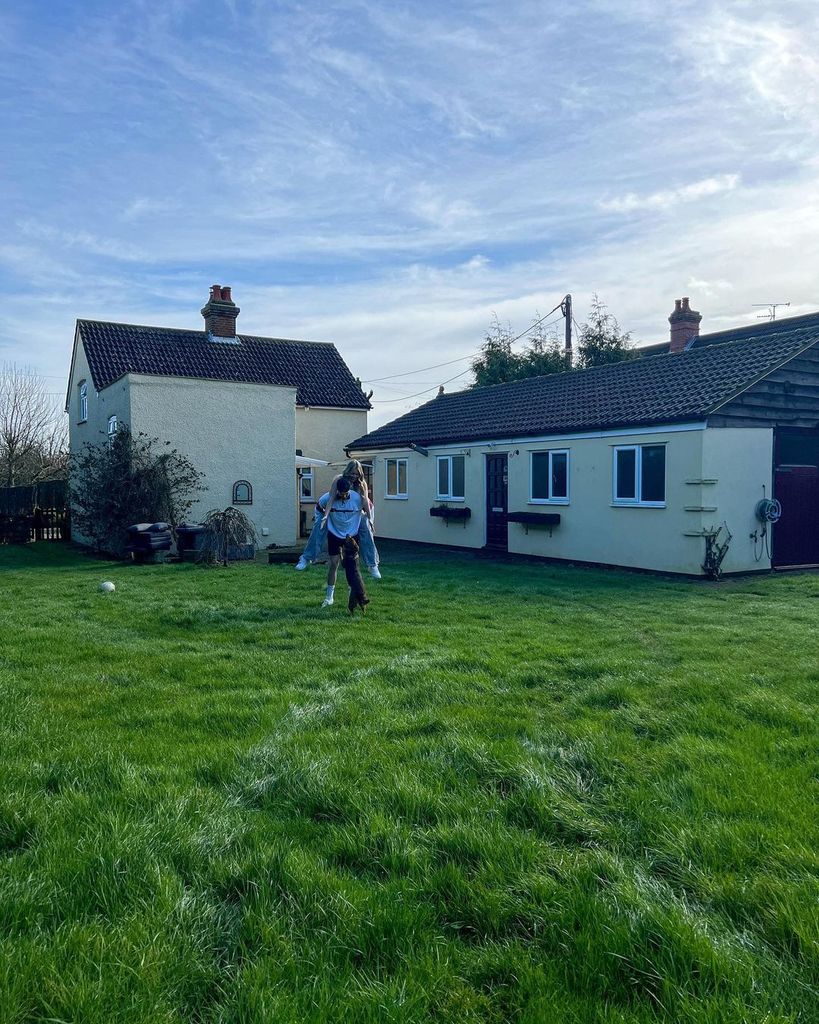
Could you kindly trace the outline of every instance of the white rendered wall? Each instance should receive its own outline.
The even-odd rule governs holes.
[[[562,522],[551,531],[509,523],[509,550],[517,553],[701,575],[706,543],[700,532],[727,519],[735,538],[724,566],[726,572],[766,567],[754,562],[745,540],[753,528],[753,500],[766,479],[770,488],[770,431],[707,429],[695,425],[664,431],[647,430],[615,435],[586,435],[502,444],[459,445],[430,449],[428,458],[406,449],[368,453],[375,456],[375,493],[379,504],[378,531],[383,536],[424,542],[479,548],[485,544],[485,455],[492,453],[509,455],[509,511],[559,512]],[[663,444],[666,448],[666,499],[664,507],[620,506],[612,501],[613,447],[631,444]],[[465,503],[473,513],[465,526],[430,517],[429,510],[436,501],[436,455],[469,453],[465,459]],[[561,504],[530,503],[529,452],[569,449],[569,501]],[[408,458],[408,499],[385,498],[387,456]],[[719,480],[716,485],[701,482],[713,478]]]
[[[327,490],[332,479],[347,461],[344,448],[351,438],[363,436],[367,431],[367,410],[350,410],[301,406],[296,408],[296,448],[300,449],[305,457],[320,459],[334,464],[327,467],[314,468],[314,498],[318,497]],[[301,503],[301,507],[308,510],[309,523],[315,499],[309,499]]]
[[[196,522],[211,509],[231,506],[234,481],[247,480],[253,487],[253,505],[240,507],[255,524],[261,544],[291,544],[296,540],[295,419],[295,388],[130,374],[127,379],[130,385],[130,428],[172,442],[206,477],[207,490],[189,515]]]

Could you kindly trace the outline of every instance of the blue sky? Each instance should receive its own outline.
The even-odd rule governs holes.
[[[244,332],[335,341],[356,374],[372,380],[466,355],[477,348],[493,312],[520,331],[571,290],[581,322],[596,290],[638,342],[664,339],[673,299],[687,293],[711,330],[753,320],[756,302],[791,301],[790,313],[819,309],[819,6],[812,0],[665,0],[580,0],[576,2],[256,2],[249,0],[34,2],[6,7],[0,26],[0,72],[5,142],[0,260],[7,299],[0,325],[0,359],[35,366],[60,390],[65,384],[75,317],[197,327],[210,283],[232,284]],[[376,424],[429,397],[407,398],[460,371],[460,364],[376,384]]]

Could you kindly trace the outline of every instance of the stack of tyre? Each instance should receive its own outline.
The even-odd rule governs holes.
[[[160,553],[170,551],[172,547],[173,541],[170,524],[163,522],[155,523],[141,523],[135,524],[128,528],[129,543],[128,548],[135,560],[142,561],[147,560]]]

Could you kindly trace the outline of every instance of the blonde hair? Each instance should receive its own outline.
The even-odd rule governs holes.
[[[369,496],[367,484],[362,464],[357,460],[350,460],[344,470],[342,474],[359,493],[365,502],[369,501]]]

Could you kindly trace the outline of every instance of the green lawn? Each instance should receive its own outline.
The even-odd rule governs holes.
[[[819,1020],[817,761],[819,576],[786,576],[712,585],[546,565],[496,564],[453,554],[385,566],[366,619],[349,620],[342,600],[329,612],[320,610],[322,571],[253,565],[213,571],[189,566],[124,567],[81,558],[55,544],[0,551],[0,1021],[93,1024],[376,1022],[740,1022],[776,1024]],[[106,577],[118,584],[113,596],[96,590]]]

